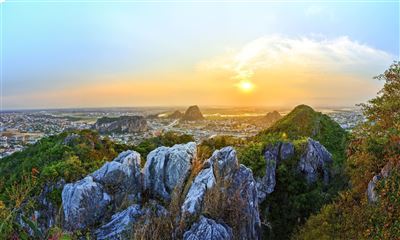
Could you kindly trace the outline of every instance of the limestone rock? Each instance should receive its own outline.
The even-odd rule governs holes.
[[[316,181],[321,173],[322,174],[324,183],[327,184],[329,183],[330,167],[332,160],[332,156],[326,149],[326,148],[317,141],[315,141],[310,138],[309,137],[306,150],[303,154],[300,159],[299,166],[300,171],[305,174],[306,180],[307,178],[308,183],[312,183]]]
[[[241,210],[241,218],[239,228],[239,239],[261,239],[261,223],[259,215],[259,209],[258,196],[256,184],[251,170],[243,165],[240,165],[240,167],[234,174],[227,193],[227,199],[228,203],[235,204],[239,204],[238,208]]]
[[[232,229],[230,227],[223,223],[218,223],[215,221],[211,219],[209,219],[203,216],[201,216],[199,221],[192,225],[192,227],[188,231],[184,233],[183,239],[186,240],[228,240],[233,239]]]
[[[216,180],[215,179],[212,166],[201,170],[194,180],[187,194],[181,209],[183,214],[190,214],[194,215],[200,213],[205,194],[207,189],[211,189],[214,185]]]
[[[203,120],[204,118],[198,106],[196,105],[192,106],[190,106],[185,112],[182,118],[181,119],[185,121],[192,121]]]
[[[133,225],[139,217],[143,215],[143,211],[142,211],[140,206],[135,204],[129,207],[123,211],[115,214],[112,216],[110,221],[99,228],[95,231],[96,239],[99,240],[114,240],[125,239],[129,238],[131,231]]]
[[[264,158],[266,162],[266,171],[264,177],[260,179],[257,179],[258,198],[260,203],[266,199],[267,195],[271,194],[274,190],[276,183],[276,168],[280,162],[292,158],[294,155],[294,145],[288,142],[278,143],[266,147],[264,151]]]
[[[95,124],[93,125],[93,129],[97,129],[96,130],[103,134],[108,133],[133,133],[144,132],[148,130],[148,127],[146,119],[142,116],[122,116],[115,118],[103,117],[97,120]]]
[[[171,147],[160,147],[149,153],[144,169],[144,185],[145,189],[150,191],[152,194],[157,195],[167,200],[170,200],[170,194],[176,186],[184,181],[187,177],[191,168],[192,161],[196,154],[196,144],[193,142],[185,144],[178,144]]]
[[[62,192],[62,199],[65,224],[65,228],[72,231],[77,230],[84,229],[93,224],[103,217],[107,207],[111,200],[110,196],[105,192],[101,184],[94,182],[92,176],[87,176],[87,177],[75,183],[66,184]]]
[[[121,153],[112,161],[105,164],[99,169],[93,173],[91,175],[95,181],[102,184],[106,189],[108,193],[113,195],[117,205],[125,199],[137,200],[142,190],[142,174],[140,168],[140,154],[134,151],[126,151]]]

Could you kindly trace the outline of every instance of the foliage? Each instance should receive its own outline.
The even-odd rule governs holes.
[[[42,186],[46,183],[50,182],[55,182],[62,178],[69,182],[75,181],[79,179],[103,165],[105,161],[110,161],[120,152],[127,149],[127,146],[119,145],[112,142],[106,138],[102,139],[97,133],[89,130],[75,131],[65,132],[59,135],[43,138],[34,145],[30,146],[23,151],[14,154],[5,158],[0,161],[0,200],[3,206],[0,221],[3,223],[0,229],[0,236],[9,236],[12,234],[21,237],[27,234],[16,222],[17,212],[22,219],[25,214],[30,215],[33,209],[35,198],[41,191]],[[61,195],[60,191],[53,191],[48,198],[59,206],[61,203]],[[31,223],[29,218],[25,220],[26,224],[34,226],[35,220]]]
[[[277,166],[275,178],[276,180],[276,185],[274,190],[260,206],[261,211],[261,215],[266,226],[264,229],[264,237],[268,239],[287,239],[300,224],[303,224],[310,215],[316,212],[325,204],[330,203],[337,194],[337,192],[345,187],[345,176],[343,176],[343,164],[345,156],[345,149],[347,138],[347,133],[335,122],[326,115],[315,111],[311,107],[304,105],[300,105],[269,128],[261,132],[245,145],[239,148],[238,153],[241,163],[251,168],[256,177],[261,177],[265,175],[266,163],[263,155],[266,146],[272,146],[279,142],[290,142],[294,144],[295,148],[295,155],[292,159],[282,162]],[[322,144],[333,154],[334,166],[333,175],[329,184],[325,185],[320,181],[313,184],[308,184],[303,176],[298,170],[298,162],[305,149],[308,136],[318,141]]]
[[[293,238],[298,239],[313,239],[317,236],[321,239],[397,239],[400,235],[400,179],[399,175],[400,157],[400,69],[399,62],[394,62],[385,73],[376,78],[386,81],[383,88],[379,93],[377,97],[362,105],[367,121],[354,130],[347,153],[349,157],[346,162],[346,171],[350,178],[351,189],[341,193],[339,198],[333,203],[324,207],[319,213],[311,217]],[[368,183],[374,175],[378,174],[384,166],[390,166],[389,176],[378,181],[377,187],[378,201],[374,203],[368,203],[365,193]]]

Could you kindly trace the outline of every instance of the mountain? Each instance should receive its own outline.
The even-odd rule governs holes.
[[[308,105],[299,105],[293,109],[290,113],[284,116],[269,128],[261,132],[258,136],[263,136],[276,133],[283,134],[289,139],[299,139],[303,137],[309,137],[318,141],[326,147],[333,155],[337,162],[343,162],[345,155],[346,140],[348,135],[346,131],[341,128],[339,124],[326,115],[316,111]]]
[[[103,117],[97,120],[93,127],[96,130],[103,134],[108,133],[132,133],[143,132],[148,130],[148,127],[146,119],[142,116],[122,116],[115,118]]]
[[[349,188],[341,193],[335,201],[325,206],[317,213],[309,218],[304,226],[293,236],[297,239],[399,239],[400,233],[400,125],[400,62],[394,62],[385,72],[375,78],[385,81],[384,88],[379,91],[379,95],[362,106],[363,111],[366,121],[352,131],[346,159],[344,166],[351,184]]]
[[[185,112],[181,120],[186,121],[192,121],[203,120],[204,118],[198,106],[196,105],[192,106],[190,106]]]
[[[268,123],[268,124],[272,124],[276,122],[277,121],[282,118],[281,114],[279,112],[275,111],[267,113],[264,117],[264,121]]]
[[[183,113],[178,110],[175,111],[171,114],[167,116],[167,118],[172,119],[179,119],[183,117],[184,115]]]

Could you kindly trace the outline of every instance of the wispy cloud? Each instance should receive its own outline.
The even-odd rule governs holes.
[[[392,62],[395,57],[388,53],[357,42],[346,36],[330,39],[320,37],[316,38],[305,37],[297,38],[290,38],[275,35],[277,36],[261,37],[244,45],[241,49],[231,50],[210,60],[205,61],[200,64],[200,69],[213,70],[225,70],[233,72],[232,78],[237,79],[251,79],[256,71],[285,67],[292,69],[293,67],[305,69],[316,73],[322,71],[326,72],[345,73],[349,73],[361,76],[367,76],[378,73]]]
[[[372,77],[381,73],[391,64],[395,57],[389,53],[355,41],[346,36],[330,39],[319,36],[292,38],[280,36],[269,36],[256,39],[235,50],[230,50],[220,55],[199,64],[199,69],[204,72],[224,73],[230,80],[233,86],[237,86],[241,82],[245,81],[255,85],[255,90],[253,95],[257,97],[258,104],[278,103],[284,105],[295,105],[301,103],[307,103],[313,105],[351,105],[362,102],[373,97],[380,88],[382,83],[372,79]]]

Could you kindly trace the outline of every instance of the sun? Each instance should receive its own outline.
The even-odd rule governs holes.
[[[253,90],[254,88],[254,84],[249,81],[242,81],[238,83],[238,85],[239,89],[243,91],[244,92],[249,92]]]

